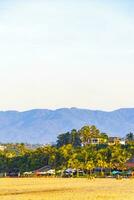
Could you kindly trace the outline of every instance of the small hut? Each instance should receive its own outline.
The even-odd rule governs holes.
[[[126,166],[129,168],[134,168],[134,157],[132,158],[131,159],[127,161]]]

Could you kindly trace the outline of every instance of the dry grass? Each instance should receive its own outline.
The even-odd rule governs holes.
[[[119,180],[111,179],[97,179],[93,180],[83,179],[66,179],[58,178],[60,179],[48,178],[24,178],[20,179],[14,178],[9,178],[5,179],[0,179],[0,199],[5,200],[133,200],[134,198],[134,180],[128,179]]]

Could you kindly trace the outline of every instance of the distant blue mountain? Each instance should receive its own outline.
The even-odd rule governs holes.
[[[134,132],[134,108],[125,109],[121,109],[110,112],[98,111],[84,109],[72,108],[63,108],[61,109],[53,110],[41,109],[37,109],[23,112],[13,111],[0,112],[0,142],[19,142],[36,143],[40,143],[44,144],[46,143],[55,142],[58,134],[74,129],[79,129],[85,125],[95,125],[102,131],[114,136],[119,136],[123,137],[124,136],[131,131]]]

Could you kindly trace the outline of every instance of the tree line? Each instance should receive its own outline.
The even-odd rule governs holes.
[[[126,162],[134,156],[134,140],[133,133],[129,133],[126,137],[127,143],[124,145],[119,144],[111,145],[108,144],[108,136],[106,133],[102,133],[94,126],[84,126],[78,131],[74,129],[69,132],[61,134],[57,137],[56,145],[46,145],[35,149],[31,149],[27,148],[25,144],[7,144],[5,150],[0,152],[0,173],[9,172],[19,172],[21,173],[35,170],[48,165],[57,170],[63,170],[69,168],[86,170],[89,174],[95,168],[114,170],[112,169],[125,170],[126,168]],[[96,138],[99,138],[99,144],[92,144],[91,140]]]

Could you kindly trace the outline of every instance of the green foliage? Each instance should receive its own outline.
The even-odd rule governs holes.
[[[99,138],[101,137],[100,132],[95,126],[86,126],[82,127],[79,131],[79,134],[82,141],[83,146],[84,145],[91,144],[92,143],[91,139],[96,138],[100,139]]]
[[[60,134],[57,138],[57,147],[60,147],[65,145],[70,144],[74,147],[82,146],[81,145],[81,140],[78,132],[76,132],[78,131],[74,129],[70,132],[64,133],[65,134]]]
[[[130,133],[126,135],[126,138],[127,144],[131,144],[129,145],[134,144],[134,135],[131,131]]]
[[[23,144],[11,144],[5,145],[8,147],[4,151],[0,151],[0,172],[20,172],[22,173],[26,171],[33,171],[45,166],[48,165],[55,169],[60,170],[68,168],[74,168],[78,171],[80,169],[86,171],[90,176],[94,168],[101,168],[103,174],[103,169],[107,168],[108,169],[120,169],[122,170],[126,168],[125,164],[127,160],[134,156],[134,144],[130,143],[126,145],[116,145],[110,146],[107,144],[108,138],[107,134],[101,132],[94,126],[85,126],[78,131],[74,129],[70,132],[65,133],[58,136],[57,145],[55,146],[47,145],[34,149],[29,149]],[[92,138],[99,138],[100,143],[96,145],[92,144],[91,141]],[[132,134],[127,135],[127,139],[132,139]]]
[[[133,141],[134,139],[134,135],[131,131],[130,133],[126,135],[126,139],[129,141]]]

